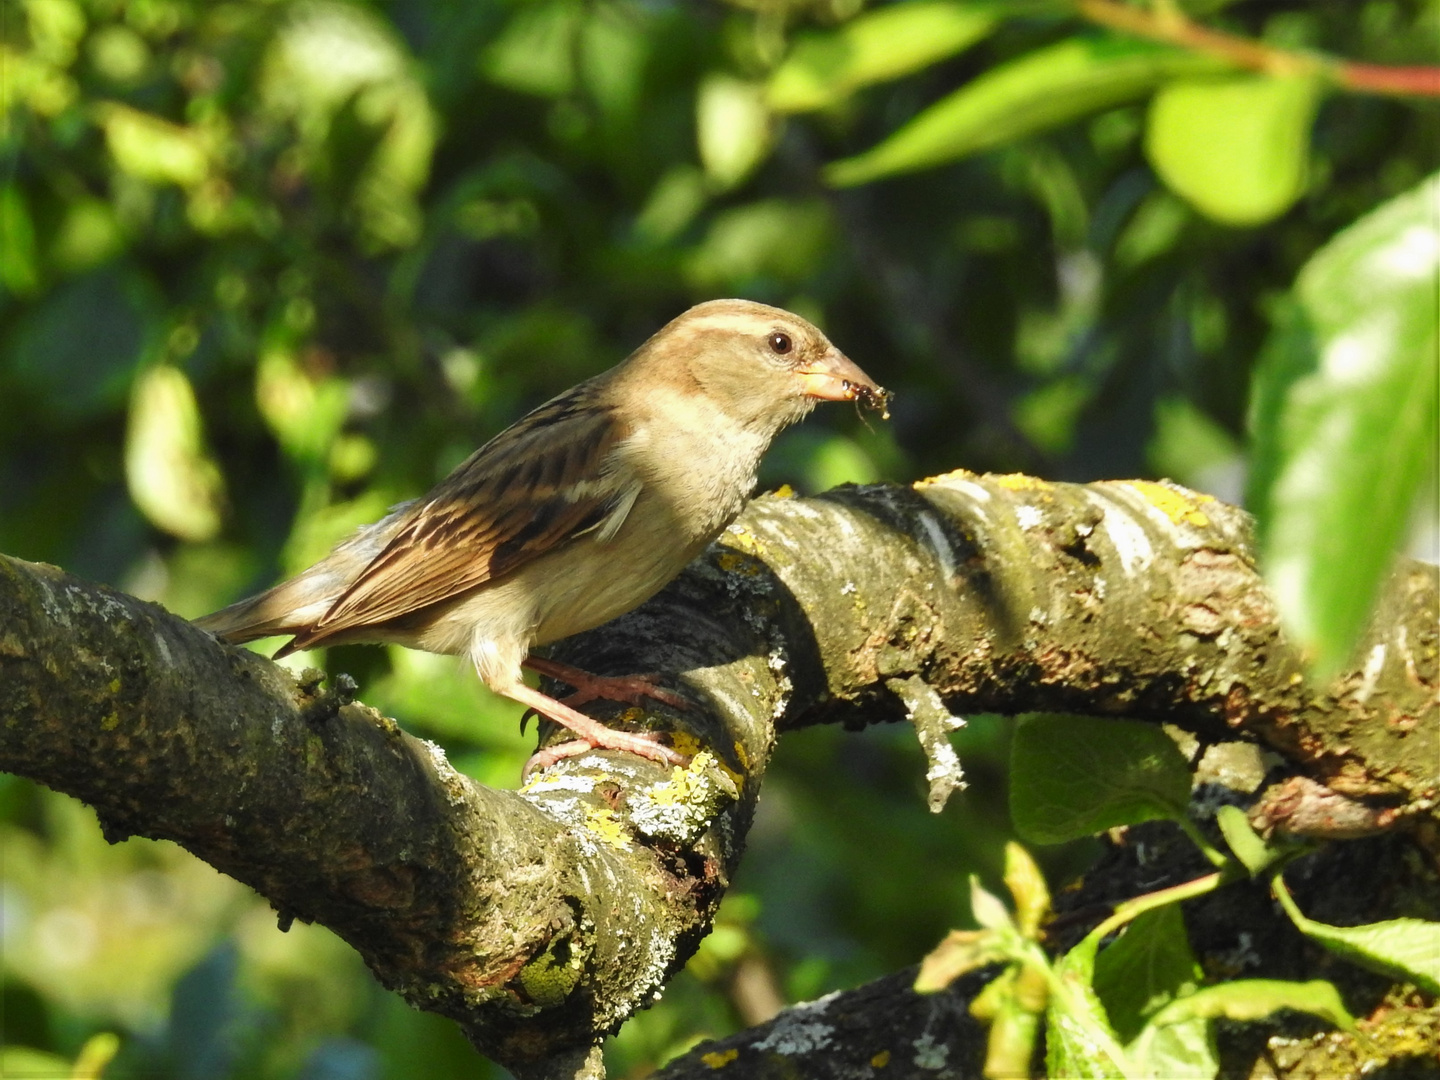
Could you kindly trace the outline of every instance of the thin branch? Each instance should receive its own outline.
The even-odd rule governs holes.
[[[1340,87],[1358,92],[1403,96],[1440,96],[1440,67],[1418,66],[1391,66],[1354,62],[1321,54],[1283,49],[1243,36],[1209,28],[1191,20],[1171,5],[1162,10],[1152,10],[1115,0],[1076,0],[1077,11],[1091,22],[1138,37],[1206,53],[1244,68],[1274,75],[1314,74],[1328,79]]]

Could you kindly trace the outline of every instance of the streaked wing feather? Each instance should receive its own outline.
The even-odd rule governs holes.
[[[533,412],[480,449],[426,498],[417,502],[397,534],[351,584],[305,637],[313,641],[352,627],[385,622],[452,597],[512,571],[579,535],[595,530],[609,538],[638,495],[640,482],[612,453],[626,433],[610,412],[582,400],[585,383]]]

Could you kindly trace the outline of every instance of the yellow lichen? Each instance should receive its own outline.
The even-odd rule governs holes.
[[[992,475],[991,479],[997,486],[1014,491],[1046,491],[1052,486],[1047,482],[1035,477],[1020,473]]]
[[[1124,483],[1138,493],[1168,517],[1172,523],[1185,523],[1199,528],[1210,524],[1208,516],[1198,509],[1198,504],[1216,501],[1213,497],[1205,494],[1183,491],[1154,481],[1128,481]]]
[[[116,677],[111,680],[108,686],[109,693],[117,693],[120,691],[122,684],[120,678]]]
[[[101,724],[102,730],[108,731],[113,730],[119,726],[121,721],[117,711],[112,711],[101,720]]]
[[[671,746],[679,753],[688,757],[692,757],[703,750],[703,744],[695,735],[684,731],[677,731],[670,734]]]
[[[959,468],[948,472],[930,477],[920,479],[912,484],[913,490],[922,490],[929,486],[936,485],[944,485],[947,481],[956,480],[970,481],[976,479],[976,474],[963,468]]]
[[[732,1048],[724,1051],[712,1051],[701,1056],[702,1063],[712,1069],[720,1069],[727,1065],[738,1057],[738,1049]]]
[[[562,1004],[578,982],[582,965],[581,959],[568,938],[551,941],[545,951],[523,967],[519,974],[519,982],[531,1001],[542,1007],[554,1007]],[[557,949],[563,946],[569,957],[568,961],[556,955]]]
[[[766,548],[762,540],[746,528],[740,527],[732,527],[724,536],[725,545],[745,554],[761,557],[765,554]]]
[[[602,842],[621,850],[628,849],[628,836],[623,822],[609,807],[593,807],[586,810],[584,822],[586,829]]]
[[[882,1050],[874,1055],[870,1060],[870,1064],[875,1068],[883,1068],[888,1065],[891,1057],[891,1052],[888,1050]]]
[[[773,497],[783,499],[791,499],[797,497],[794,489],[787,483],[782,483],[772,494]]]
[[[649,797],[656,805],[668,805],[683,804],[700,794],[701,777],[704,772],[717,759],[708,751],[702,750],[694,755],[688,767],[673,766],[670,780],[655,785],[649,792]]]

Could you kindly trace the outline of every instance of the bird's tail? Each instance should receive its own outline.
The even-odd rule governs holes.
[[[281,648],[275,658],[319,642],[324,633],[317,635],[314,629],[365,568],[382,551],[396,529],[401,514],[410,504],[397,505],[385,519],[358,530],[335,548],[326,558],[266,591],[193,621],[195,625],[230,643],[241,643],[269,636],[293,635],[295,639]]]
[[[242,643],[260,638],[283,635],[305,636],[331,607],[349,580],[335,581],[335,575],[314,573],[323,567],[323,563],[258,595],[244,599],[218,611],[195,620],[195,625],[230,643]],[[276,658],[291,651],[292,645],[285,645]]]

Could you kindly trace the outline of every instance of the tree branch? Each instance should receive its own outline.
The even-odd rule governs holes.
[[[1292,51],[1239,35],[1208,28],[1189,19],[1176,5],[1152,11],[1115,0],[1076,0],[1077,11],[1090,22],[1136,36],[1209,54],[1246,69],[1274,75],[1315,75],[1327,78],[1336,85],[1355,92],[1402,96],[1440,96],[1440,66],[1394,66],[1355,62],[1311,52]]]
[[[264,894],[283,914],[324,923],[357,948],[380,980],[416,1005],[457,1019],[481,1049],[523,1076],[556,1075],[547,1062],[595,1063],[588,1049],[655,994],[702,938],[737,861],[776,734],[807,723],[899,720],[907,710],[888,688],[922,677],[952,708],[1016,713],[1041,709],[1169,720],[1212,735],[1242,729],[1285,752],[1298,769],[1344,793],[1422,813],[1438,796],[1436,570],[1404,563],[1390,583],[1358,667],[1322,690],[1308,687],[1249,556],[1249,520],[1241,511],[1176,487],[1151,483],[1049,484],[1026,477],[954,473],[913,487],[843,488],[813,500],[762,498],[670,588],[639,610],[556,650],[568,661],[601,673],[658,670],[696,704],[682,715],[651,714],[695,760],[685,771],[600,752],[560,762],[519,793],[489,790],[454,772],[438,748],[404,734],[392,721],[246,651],[224,646],[163,610],[48,567],[0,559],[0,766],[91,802],[112,838],[132,833],[169,838]]]

